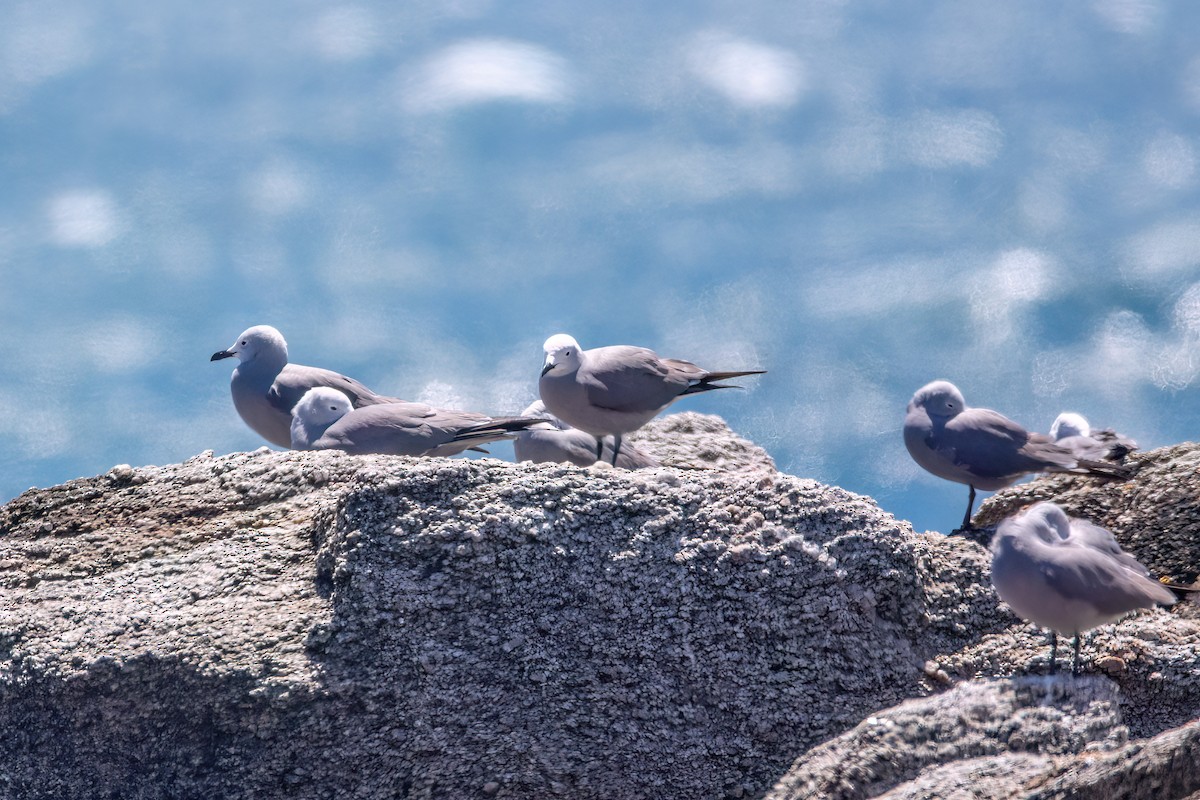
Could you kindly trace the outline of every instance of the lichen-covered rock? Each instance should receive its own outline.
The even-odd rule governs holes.
[[[260,451],[160,468],[116,469],[107,475],[21,496],[0,510],[0,580],[6,599],[0,616],[0,787],[21,797],[64,797],[141,790],[173,795],[240,796],[470,796],[495,783],[495,796],[702,796],[721,786],[763,791],[797,751],[853,724],[868,710],[920,692],[921,665],[935,650],[964,644],[974,635],[942,619],[923,560],[929,543],[861,497],[790,476],[661,469],[631,473],[612,469]]]
[[[668,466],[712,469],[730,472],[776,472],[775,462],[764,449],[734,433],[720,416],[691,412],[681,412],[658,417],[626,438]]]
[[[1101,626],[1085,635],[1081,649],[1082,671],[1104,676],[1121,689],[1120,699],[1128,725],[1135,737],[1146,737],[1200,717],[1200,608],[1193,598],[1181,602],[1169,611],[1161,609],[1137,613],[1115,624]],[[1046,632],[1013,617],[1013,626],[999,633],[989,634],[956,652],[944,654],[936,658],[939,668],[955,679],[981,675],[1042,674],[1048,673],[1049,646]],[[1068,638],[1060,636],[1059,665],[1069,671],[1071,652]]]
[[[614,469],[459,460],[351,456],[335,452],[204,455],[170,467],[116,467],[107,474],[25,494],[0,508],[0,797],[439,797],[705,798],[762,796],[807,752],[904,700],[944,691],[962,679],[1042,670],[1042,638],[998,602],[988,582],[988,552],[966,539],[914,533],[863,497],[777,472],[719,423],[697,415],[681,415],[674,445],[681,461],[712,445],[724,452],[699,459],[735,469]],[[1146,749],[1145,773],[1184,786],[1186,770],[1164,776],[1163,759],[1196,741],[1185,721],[1199,715],[1197,621],[1186,608],[1142,614],[1103,631],[1089,646],[1087,689],[1110,705]],[[1062,777],[1016,749],[1001,719],[1032,715],[1028,702],[994,712],[987,754],[961,749],[944,764],[916,736],[899,782],[967,762],[984,772]],[[1062,716],[1063,742],[1110,740],[1070,733],[1095,715],[1078,687],[1046,698]],[[1093,786],[1122,785],[1111,770],[1088,773]],[[834,740],[823,764],[849,753]],[[1178,747],[1159,732],[1177,725]]]
[[[767,796],[768,800],[834,800],[958,798],[962,800],[1015,800],[1019,798],[1118,797],[1139,800],[1183,798],[1200,786],[1200,720],[1142,742],[1130,743],[1121,719],[1119,690],[1104,678],[1057,678],[971,681],[936,697],[914,700],[873,715],[853,729],[803,755]]]
[[[772,800],[863,800],[884,794],[923,797],[957,782],[978,797],[1009,797],[1032,777],[1046,774],[1055,755],[1111,750],[1126,743],[1128,731],[1121,725],[1117,690],[1111,683],[1097,678],[1079,680],[1024,678],[1013,680],[971,681],[931,698],[913,700],[871,716],[851,730],[799,757],[793,768],[767,796]],[[978,769],[961,769],[963,763],[999,756],[1007,766],[991,774],[995,788],[983,785]],[[959,778],[971,773],[968,781],[950,779],[944,766],[959,765]],[[936,773],[937,783],[920,779]],[[907,783],[909,792],[896,791]],[[914,783],[922,790],[911,792]]]

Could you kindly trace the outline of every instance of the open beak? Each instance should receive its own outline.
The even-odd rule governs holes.
[[[233,351],[226,350],[215,352],[211,357],[209,361],[216,361],[235,356],[236,355]]]

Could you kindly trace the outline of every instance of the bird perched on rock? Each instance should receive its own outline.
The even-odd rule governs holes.
[[[571,427],[547,411],[543,402],[538,400],[522,411],[522,417],[535,417],[545,420],[546,425],[530,427],[518,433],[513,443],[516,460],[538,463],[570,463],[580,466],[589,466],[600,460],[612,461],[615,466],[627,469],[635,469],[658,466],[658,460],[629,443],[623,446],[619,455],[613,457],[613,440],[609,437],[604,438],[604,452],[598,457],[596,452],[595,437],[583,431]]]
[[[493,418],[477,413],[438,409],[419,403],[402,402],[374,404],[355,409],[348,396],[336,389],[318,387],[308,391],[293,410],[290,444],[295,450],[334,449],[356,454],[381,454],[415,456],[451,456],[490,442],[513,438],[518,431],[544,422],[537,418]]]
[[[905,445],[915,462],[935,476],[969,485],[969,502],[961,529],[970,529],[976,489],[991,491],[1008,486],[1024,475],[1044,471],[1088,474],[1113,479],[1127,479],[1133,472],[1120,465],[1081,458],[1044,435],[1027,431],[1017,423],[994,410],[968,407],[957,387],[945,380],[937,380],[919,389],[908,404],[903,429]]]
[[[329,370],[289,363],[286,341],[276,328],[266,325],[258,325],[245,330],[228,349],[216,352],[211,357],[211,362],[235,356],[239,362],[232,374],[231,391],[235,408],[248,427],[276,446],[289,447],[291,439],[292,410],[310,388],[329,387],[344,393],[355,407],[403,401],[379,395],[354,379]]]
[[[611,346],[582,350],[574,338],[566,334],[555,334],[544,343],[545,358],[539,383],[539,394],[548,411],[568,424],[594,436],[597,459],[603,455],[604,436],[614,436],[613,462],[621,451],[623,435],[641,427],[679,397],[722,388],[735,388],[716,381],[766,372],[762,370],[718,372],[705,370],[687,361],[661,358],[653,350],[631,346]]]
[[[1039,502],[1002,522],[992,542],[992,583],[999,597],[1022,618],[1051,630],[1051,672],[1055,671],[1058,633],[1074,635],[1074,674],[1079,672],[1079,637],[1082,632],[1117,619],[1133,610],[1175,603],[1175,595],[1168,588],[1150,577],[1147,569],[1132,556],[1124,552],[1109,531],[1084,520],[1069,517],[1062,508],[1051,502]]]
[[[1094,460],[1104,460],[1122,463],[1128,454],[1137,450],[1139,445],[1133,440],[1117,433],[1111,428],[1093,430],[1084,416],[1073,412],[1062,412],[1053,422],[1049,434],[1055,443],[1072,451],[1077,457]]]

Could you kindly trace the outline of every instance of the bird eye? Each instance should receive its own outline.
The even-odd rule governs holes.
[[[568,358],[571,354],[571,352],[569,349],[564,351],[564,356],[568,356]]]
[[[248,343],[247,341],[243,340],[243,341],[239,343],[243,346],[247,345]]]

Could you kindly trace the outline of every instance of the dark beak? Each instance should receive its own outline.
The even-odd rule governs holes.
[[[235,356],[235,353],[227,350],[223,351],[219,351],[215,353],[211,356],[210,361],[216,361]]]
[[[547,363],[544,366],[541,372],[541,376],[543,376],[553,369],[553,367],[556,365]]]

